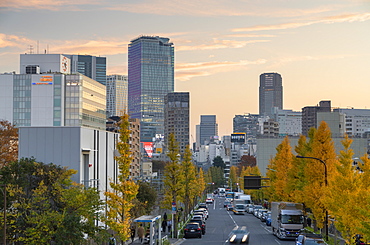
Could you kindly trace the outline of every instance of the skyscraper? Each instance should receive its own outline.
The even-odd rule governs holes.
[[[273,119],[273,110],[275,107],[279,109],[283,109],[283,95],[282,78],[280,74],[276,73],[264,73],[260,75],[259,98],[259,112],[260,116],[268,116]]]
[[[187,145],[189,145],[189,92],[175,92],[169,93],[165,96],[165,129],[164,133],[166,145],[168,145],[168,136],[172,133],[174,134],[175,138],[179,145],[180,154],[183,155],[185,151]]]
[[[95,80],[104,85],[106,85],[106,57],[99,57],[88,55],[63,55],[67,57],[71,60],[71,73],[79,72],[80,73]]]
[[[106,80],[107,102],[107,117],[117,116],[121,116],[125,113],[127,113],[127,105],[128,97],[127,99],[128,94],[127,89],[128,91],[127,85],[128,87],[127,76],[123,75],[109,75]]]
[[[156,36],[142,36],[131,41],[128,48],[128,111],[131,118],[137,118],[141,120],[140,134],[141,142],[151,142],[156,135],[164,135],[164,97],[169,93],[174,91],[174,50],[173,43],[169,43],[169,38],[165,38]]]
[[[213,136],[218,136],[218,125],[216,121],[216,115],[201,115],[201,120],[200,124],[198,128],[199,130],[197,133],[197,146],[198,144],[198,138],[199,140],[199,145],[204,145],[207,140],[208,144]],[[198,134],[199,132],[199,136]]]

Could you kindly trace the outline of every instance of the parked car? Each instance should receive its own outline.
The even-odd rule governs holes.
[[[271,212],[267,210],[264,212],[262,212],[262,214],[260,218],[261,222],[266,222],[266,220],[268,212]]]
[[[327,243],[325,242],[320,234],[316,234],[306,233],[299,235],[296,239],[296,245],[317,245],[315,244],[323,245],[327,245]]]
[[[252,204],[250,204],[247,209],[247,213],[252,214],[253,213],[254,205]]]
[[[206,204],[212,204],[213,203],[213,199],[211,198],[207,198],[206,200]]]
[[[206,204],[207,203],[199,203],[198,208],[204,208],[208,210],[208,208]]]
[[[202,213],[205,217],[206,220],[208,217],[208,211],[206,209],[202,208],[199,209],[195,210],[194,209],[194,213]]]
[[[259,209],[257,213],[257,216],[260,220],[265,212],[266,214],[268,210],[266,209]]]
[[[267,226],[271,226],[271,211],[269,211],[268,213],[267,211],[266,217],[266,221],[265,221]]]
[[[193,214],[195,216],[202,216],[203,220],[205,221],[207,218],[206,214],[202,211],[194,211]]]
[[[184,229],[184,238],[196,237],[201,238],[202,236],[202,230],[200,226],[197,222],[193,222],[186,224],[186,225]]]
[[[201,219],[191,219],[189,223],[191,222],[195,222],[199,224],[202,230],[202,235],[204,235],[206,231],[206,227],[205,222]]]
[[[249,244],[249,239],[250,233],[245,226],[241,227],[237,227],[233,229],[230,233],[228,237],[228,240],[229,244]]]
[[[209,214],[207,209],[203,208],[199,208],[196,210],[200,210],[203,211],[206,215],[208,219],[209,215]]]
[[[254,216],[258,217],[257,216],[258,214],[258,210],[263,208],[262,205],[254,205],[253,212]]]

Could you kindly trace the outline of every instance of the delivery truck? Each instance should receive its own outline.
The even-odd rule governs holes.
[[[303,204],[298,203],[282,202],[271,202],[271,223],[273,234],[280,239],[295,239],[304,229],[304,221]]]

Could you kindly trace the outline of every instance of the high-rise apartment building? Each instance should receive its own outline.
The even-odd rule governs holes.
[[[107,117],[117,116],[121,116],[125,113],[128,113],[128,83],[127,76],[123,75],[109,75],[106,80],[107,102]]]
[[[164,126],[165,145],[168,145],[168,139],[170,134],[173,133],[177,142],[179,143],[180,154],[183,155],[185,151],[187,145],[189,145],[189,92],[175,92],[169,93],[165,96],[165,117]]]
[[[218,136],[218,125],[216,121],[216,115],[201,115],[200,120],[200,125],[197,125],[197,148],[198,146],[198,142],[199,140],[199,145],[202,145],[209,144],[211,140],[214,136]]]
[[[20,126],[81,126],[105,130],[106,126],[106,90],[105,86],[92,79],[80,74],[69,75],[58,73],[44,73],[40,74],[0,74],[0,118],[6,120],[19,127]]]
[[[303,108],[302,109],[302,134],[306,136],[307,136],[309,131],[312,127],[316,128],[318,127],[317,122],[317,113],[320,112],[331,112],[331,101],[320,101],[318,106],[307,106]]]
[[[128,111],[131,118],[138,118],[141,122],[141,142],[152,142],[155,135],[164,135],[164,97],[169,93],[174,91],[174,48],[172,43],[166,38],[155,36],[142,36],[131,41],[128,48]]]
[[[279,126],[279,136],[299,136],[302,132],[302,111],[282,110],[276,109],[274,112],[275,116],[274,117]]]
[[[264,73],[260,75],[259,98],[259,116],[269,116],[271,119],[273,116],[273,112],[274,108],[283,109],[283,93],[282,78],[280,74],[276,73]]]
[[[71,60],[71,73],[75,73],[77,72],[95,80],[104,85],[106,85],[106,57],[99,57],[88,55],[63,55],[67,57]]]
[[[370,133],[370,109],[364,109],[344,108],[336,108],[332,110],[334,111],[332,112],[339,112],[345,115],[345,133],[350,137],[369,137]]]

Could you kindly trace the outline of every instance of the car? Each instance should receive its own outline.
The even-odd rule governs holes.
[[[231,211],[233,210],[233,205],[231,203],[227,205],[226,210]]]
[[[184,229],[184,238],[196,237],[201,238],[202,238],[202,230],[199,224],[200,223],[195,222],[191,222],[187,224],[186,225]]]
[[[262,213],[260,218],[261,222],[266,222],[267,214],[269,212],[271,212],[267,210],[263,212]]]
[[[231,231],[228,237],[228,240],[229,244],[249,244],[249,241],[250,233],[245,226],[239,227],[237,226]]]
[[[249,214],[253,213],[254,206],[255,205],[251,204],[248,206],[247,213],[251,213]]]
[[[212,204],[213,203],[213,199],[209,198],[206,199],[206,204]]]
[[[300,234],[296,239],[296,245],[318,245],[316,244],[323,245],[327,245],[327,243],[323,240],[322,235],[318,234],[308,233],[304,233],[306,234]]]
[[[199,209],[200,208],[204,208],[208,210],[208,208],[206,203],[199,203],[198,208]]]
[[[233,206],[233,210],[234,214],[242,214],[244,215],[245,210],[245,206],[242,204],[237,204]]]
[[[204,208],[199,208],[196,210],[194,211],[203,211],[203,213],[205,213],[207,220],[209,216],[208,214],[208,210]]]
[[[262,205],[255,205],[253,209],[253,213],[255,217],[256,215],[256,218],[258,214],[258,210],[263,208]]]
[[[266,221],[265,221],[267,226],[271,226],[271,220],[272,222],[271,217],[271,211],[269,211],[268,213],[267,211],[266,217]]]
[[[261,218],[263,214],[263,213],[267,213],[268,210],[266,209],[259,209],[257,215],[257,216],[260,220]]]
[[[191,219],[189,223],[191,222],[195,222],[199,224],[202,230],[202,235],[204,235],[206,231],[206,229],[205,222],[201,219]]]
[[[207,220],[205,213],[201,211],[194,211],[193,214],[193,216],[201,216],[205,222],[206,218]]]
[[[226,208],[228,204],[232,203],[228,200],[225,200],[224,203],[224,208]]]

